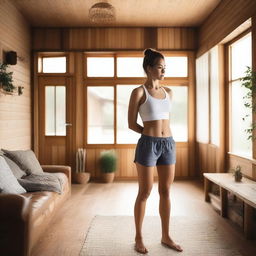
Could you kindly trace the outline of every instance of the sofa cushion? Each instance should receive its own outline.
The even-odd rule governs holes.
[[[37,159],[33,151],[31,150],[21,150],[13,151],[2,149],[3,152],[10,158],[23,170],[28,174],[39,174],[43,173],[43,171],[38,160]]]
[[[42,174],[31,174],[22,178],[23,179],[18,179],[18,181],[22,187],[23,186],[28,192],[39,191],[51,191],[56,192],[60,194],[62,193],[61,185],[59,180],[58,177],[44,173]]]
[[[10,168],[6,162],[3,156],[0,156],[0,189],[2,190],[1,193],[8,194],[17,194],[26,193],[26,190],[20,185],[15,177],[12,172]]]
[[[37,192],[29,192],[25,194],[24,193],[24,197],[29,198],[30,203],[31,207],[31,217],[33,222],[32,226],[33,225],[37,226],[34,222],[41,218],[43,216],[44,218],[48,214],[54,210],[53,208],[56,196],[60,196],[56,193],[54,193],[46,191],[39,191]],[[39,223],[36,224],[40,224],[41,223]]]
[[[14,175],[17,179],[27,175],[25,171],[24,171],[13,161],[5,155],[3,155],[4,158],[11,170]]]

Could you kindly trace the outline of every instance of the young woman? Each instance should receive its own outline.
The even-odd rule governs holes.
[[[165,62],[164,57],[161,53],[151,49],[145,49],[144,54],[143,67],[147,77],[144,85],[136,88],[132,91],[129,104],[128,118],[129,128],[141,134],[137,144],[134,161],[137,168],[139,189],[134,209],[135,225],[136,229],[135,244],[135,250],[141,253],[147,253],[148,251],[144,245],[141,231],[143,219],[145,214],[145,208],[147,199],[150,194],[153,184],[153,175],[154,167],[156,165],[159,179],[159,184],[158,188],[160,196],[159,210],[161,219],[162,233],[161,243],[177,251],[182,251],[181,247],[172,240],[169,233],[170,207],[171,209],[169,190],[174,179],[176,158],[175,155],[175,142],[172,136],[169,124],[169,115],[171,104],[172,92],[169,88],[160,86],[159,81],[164,80],[165,68]],[[143,123],[143,127],[137,123],[137,118],[139,112]]]

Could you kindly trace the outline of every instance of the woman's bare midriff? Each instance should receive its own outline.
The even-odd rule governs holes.
[[[146,135],[156,137],[168,137],[172,136],[172,133],[170,127],[169,120],[152,120],[154,121],[149,121],[143,122],[144,127],[143,130],[143,134]]]

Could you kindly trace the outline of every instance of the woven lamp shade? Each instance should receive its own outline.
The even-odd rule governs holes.
[[[90,8],[89,12],[89,16],[90,20],[94,23],[111,23],[115,21],[115,9],[111,4],[104,2],[100,2],[95,4]]]

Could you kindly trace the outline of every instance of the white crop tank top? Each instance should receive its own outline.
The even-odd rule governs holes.
[[[146,121],[169,119],[169,115],[171,108],[171,103],[170,98],[168,94],[165,89],[161,87],[162,89],[165,93],[165,98],[163,99],[158,99],[151,96],[144,85],[142,85],[144,89],[146,95],[146,99],[145,102],[140,105],[139,109],[139,113],[143,122]]]

